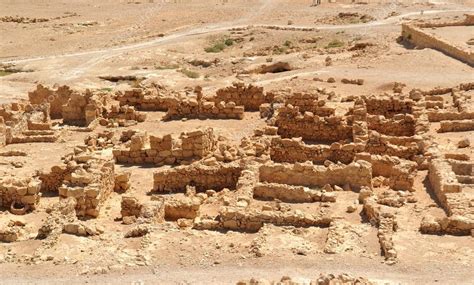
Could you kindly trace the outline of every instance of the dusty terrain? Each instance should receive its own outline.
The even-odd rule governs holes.
[[[25,1],[0,1],[0,241],[0,284],[272,284],[391,284],[474,284],[474,1],[371,1],[362,5],[343,0],[311,7],[311,0],[244,0],[104,1]]]

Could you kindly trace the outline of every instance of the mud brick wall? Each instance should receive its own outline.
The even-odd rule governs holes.
[[[187,166],[179,166],[174,168],[161,170],[154,173],[154,191],[159,192],[183,192],[186,190],[186,186],[195,186],[197,191],[205,191],[211,189],[218,191],[224,188],[235,189],[238,180],[242,170],[240,166],[236,164],[220,164],[216,166],[207,166],[198,163]]]
[[[354,159],[355,154],[364,150],[364,144],[350,144],[342,145],[338,143],[334,143],[329,146],[327,145],[308,145],[297,139],[289,139],[273,138],[270,147],[270,151],[271,159],[276,162],[286,162],[290,163],[310,161],[316,164],[322,164],[327,160],[334,162],[341,162],[345,164],[351,163]]]
[[[259,111],[260,105],[267,103],[272,103],[274,97],[272,93],[264,93],[263,87],[259,87],[251,85],[251,84],[247,86],[243,83],[233,83],[233,85],[228,87],[217,90],[215,96],[210,100],[216,103],[225,102],[235,102],[239,106],[244,106],[246,111]]]
[[[40,196],[39,194],[41,187],[41,181],[35,178],[20,178],[12,176],[2,176],[0,179],[0,207],[9,209],[13,202],[20,203],[24,205],[29,207],[30,209],[34,209],[39,201]]]
[[[335,116],[327,117],[320,117],[308,112],[301,114],[297,107],[286,106],[279,109],[274,126],[278,127],[278,133],[281,137],[286,138],[300,137],[305,140],[320,142],[336,142],[344,140],[352,141],[353,137],[352,128],[344,118]]]
[[[370,162],[372,165],[372,177],[382,176],[388,178],[389,178],[389,185],[391,189],[399,190],[414,191],[413,187],[417,169],[417,164],[414,162],[387,155],[372,155],[365,153],[361,153],[356,156],[356,160],[364,160]]]
[[[150,163],[157,164],[172,164],[179,163],[184,160],[199,159],[204,157],[209,154],[215,149],[217,142],[211,127],[206,129],[200,129],[193,131],[182,133],[178,140],[174,140],[171,135],[166,135],[161,137],[155,136],[149,136],[146,134],[136,134],[132,137],[129,149],[114,149],[113,154],[116,160],[121,163],[142,164]]]
[[[392,97],[384,98],[380,98],[370,97],[365,99],[366,109],[367,107],[367,113],[371,115],[381,115],[387,117],[385,118],[390,118],[397,114],[412,114],[413,112],[414,101],[410,100],[404,100]]]
[[[230,101],[226,102],[222,101],[217,103],[200,99],[188,98],[190,99],[181,100],[175,99],[169,106],[168,111],[163,119],[168,120],[173,120],[185,118],[192,119],[205,119],[209,118],[214,119],[243,119],[244,115],[244,106],[239,106],[234,102]]]
[[[115,179],[114,166],[113,160],[91,158],[85,165],[80,165],[75,171],[65,177],[63,185],[59,187],[59,196],[62,198],[74,197],[77,201],[76,208],[76,215],[81,217],[86,216],[93,217],[97,217],[99,214],[101,206],[114,190]]]
[[[299,108],[300,112],[304,113],[305,112],[310,112],[318,116],[326,117],[335,115],[335,109],[330,107],[326,107],[326,101],[318,99],[318,94],[310,93],[293,93],[290,97],[286,99],[285,104],[294,106]]]
[[[473,131],[474,129],[474,119],[470,120],[466,120],[450,121],[441,121],[440,123],[440,127],[438,131],[439,133],[448,132],[456,132]]]
[[[411,136],[415,135],[416,120],[413,115],[397,114],[391,118],[387,119],[385,117],[377,115],[369,115],[367,119],[368,125],[369,130],[374,130],[380,133],[385,135],[396,136]]]
[[[328,184],[342,186],[348,185],[355,189],[359,189],[364,186],[371,187],[372,171],[371,164],[365,161],[357,161],[346,165],[332,165],[328,167],[322,166],[316,166],[311,163],[280,164],[274,163],[269,163],[265,164],[260,167],[260,181],[265,182],[313,187],[322,187]]]
[[[68,100],[74,92],[69,86],[61,86],[56,89],[51,89],[44,86],[40,84],[41,85],[37,85],[36,90],[28,93],[29,100],[31,104],[38,105],[46,103],[49,103],[51,107],[50,111],[50,115],[52,119],[58,119],[62,118],[62,111],[63,105],[67,104]]]
[[[121,106],[134,106],[137,110],[148,111],[167,111],[168,107],[171,97],[159,94],[156,90],[148,89],[135,88],[124,92],[118,92],[116,98],[120,103]]]

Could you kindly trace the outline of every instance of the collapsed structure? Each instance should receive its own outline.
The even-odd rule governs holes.
[[[338,253],[344,246],[348,221],[340,217],[340,196],[350,195],[358,201],[347,205],[344,214],[361,213],[375,227],[382,252],[388,264],[397,262],[397,252],[393,237],[398,230],[397,209],[416,202],[416,178],[420,171],[428,171],[429,183],[447,216],[442,218],[426,217],[420,225],[421,233],[471,235],[474,228],[474,213],[469,192],[472,188],[474,166],[465,153],[441,153],[429,129],[436,128],[437,132],[472,132],[472,98],[473,82],[451,88],[425,91],[415,89],[406,94],[356,97],[343,111],[327,99],[328,93],[291,93],[279,98],[259,87],[237,84],[218,90],[215,95],[205,97],[201,88],[195,88],[185,100],[178,94],[162,94],[155,88],[130,90],[113,95],[94,91],[77,92],[67,87],[51,89],[40,86],[29,94],[30,101],[5,105],[0,108],[0,147],[22,143],[45,142],[53,143],[60,137],[61,129],[92,132],[56,165],[27,179],[16,177],[13,172],[0,178],[0,206],[18,214],[34,211],[44,192],[60,201],[50,214],[62,217],[44,225],[38,235],[42,237],[58,236],[61,232],[85,236],[99,234],[103,231],[79,219],[100,217],[103,207],[112,195],[122,195],[120,217],[123,224],[133,226],[125,237],[144,236],[154,230],[152,225],[169,221],[197,230],[229,230],[245,232],[257,232],[267,224],[282,226],[328,228],[325,253]],[[146,115],[134,109],[165,112],[164,121],[180,118],[219,119],[242,119],[246,112],[260,112],[267,125],[237,143],[231,143],[209,126],[172,134],[155,134],[135,129],[125,129],[118,140],[113,130],[94,132],[95,127],[125,127],[146,121]],[[146,190],[152,201],[144,202],[134,196],[133,175],[118,168],[134,166],[152,167],[153,188]],[[19,230],[12,226],[10,232],[4,232],[5,240],[16,240]]]

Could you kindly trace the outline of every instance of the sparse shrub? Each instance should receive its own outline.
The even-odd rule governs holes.
[[[226,46],[225,43],[221,42],[217,43],[216,42],[213,46],[205,48],[205,51],[209,53],[216,53],[220,52],[224,50]]]
[[[224,42],[225,45],[228,46],[232,46],[234,44],[234,40],[232,39],[226,39]]]
[[[344,42],[343,42],[339,40],[335,39],[336,40],[333,40],[329,43],[327,44],[326,48],[328,49],[332,48],[336,48],[343,47],[345,45]]]
[[[184,69],[180,69],[179,72],[180,72],[187,76],[187,77],[195,79],[200,77],[200,74],[197,72],[193,71],[183,68]]]

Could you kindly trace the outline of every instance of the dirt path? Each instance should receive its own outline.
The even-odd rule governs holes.
[[[96,50],[49,56],[44,56],[21,59],[15,59],[3,61],[2,63],[26,63],[36,61],[52,59],[77,57],[89,55],[93,56],[98,55],[89,62],[93,64],[104,59],[110,58],[127,52],[162,45],[186,37],[201,35],[223,31],[233,28],[243,28],[247,26],[238,23],[258,16],[263,10],[261,8],[254,12],[249,17],[231,22],[223,23],[217,23],[203,27],[179,32],[149,41],[142,42],[129,45]],[[363,24],[329,25],[303,26],[291,26],[292,28],[301,29],[314,28],[322,30],[354,29],[389,25],[395,23],[403,18],[420,14],[420,12],[410,12],[382,20]],[[425,15],[448,13],[474,12],[474,9],[454,9],[452,10],[436,10],[424,11]],[[255,25],[258,27],[289,27],[281,25]],[[270,0],[265,0],[261,7],[268,7]]]

